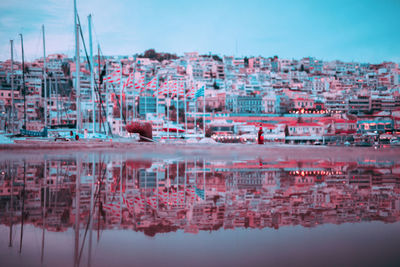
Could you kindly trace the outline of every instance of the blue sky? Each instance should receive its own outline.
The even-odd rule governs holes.
[[[316,1],[218,0],[185,1],[181,0],[133,0],[129,1],[115,0],[77,0],[78,11],[82,21],[82,26],[87,37],[87,14],[92,13],[94,26],[94,44],[100,43],[105,55],[131,55],[152,48],[161,51],[181,54],[192,51],[225,55],[252,56],[277,56],[291,59],[312,56],[325,60],[334,60],[355,61],[377,63],[385,60],[400,62],[400,4],[400,0],[326,1]],[[14,38],[16,58],[20,58],[19,33],[23,33],[27,60],[42,56],[41,24],[46,26],[46,54],[59,52],[74,55],[73,0],[1,0],[0,5],[0,60],[8,59],[10,53],[9,40]]]

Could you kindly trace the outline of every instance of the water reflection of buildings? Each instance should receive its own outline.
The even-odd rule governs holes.
[[[103,229],[116,228],[132,229],[152,236],[158,233],[182,230],[193,233],[204,230],[243,228],[278,228],[283,226],[298,225],[309,227],[327,223],[335,224],[376,220],[387,222],[398,222],[400,214],[400,164],[389,161],[332,162],[328,161],[293,161],[260,159],[252,161],[209,162],[204,160],[172,161],[140,161],[121,158],[100,158],[97,154],[83,158],[62,158],[40,161],[1,162],[0,185],[0,223],[11,227],[16,224],[31,224],[49,231],[64,231],[71,227],[82,231],[97,230],[98,239]]]

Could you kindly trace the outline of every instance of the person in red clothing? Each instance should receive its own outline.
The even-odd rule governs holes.
[[[258,132],[258,137],[257,141],[258,139],[258,144],[264,144],[264,138],[263,133],[264,133],[262,129],[262,128],[261,124]]]

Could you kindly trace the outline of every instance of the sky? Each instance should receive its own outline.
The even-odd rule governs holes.
[[[400,62],[400,0],[328,0],[322,1],[252,0],[114,0],[77,0],[77,7],[86,41],[88,45],[88,27],[87,16],[92,13],[93,21],[93,41],[96,51],[98,43],[104,55],[132,55],[153,48],[157,51],[180,54],[196,51],[202,54],[210,54],[241,56],[262,56],[267,57],[277,55],[281,58],[294,59],[311,56],[324,60],[335,60],[377,63],[384,61]],[[0,0],[0,60],[10,59],[10,39],[14,40],[14,58],[20,61],[21,51],[19,33],[23,34],[26,60],[32,60],[43,56],[42,36],[41,27],[45,24],[46,40],[46,54],[61,53],[74,56],[74,29],[73,0]]]

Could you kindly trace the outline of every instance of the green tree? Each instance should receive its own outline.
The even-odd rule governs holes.
[[[214,81],[213,86],[214,89],[219,89],[221,88],[217,85],[216,81]]]
[[[246,68],[249,66],[249,60],[246,56],[244,59],[244,64]]]
[[[156,49],[149,49],[145,51],[143,56],[144,58],[155,59],[157,55],[156,51],[154,50]]]

